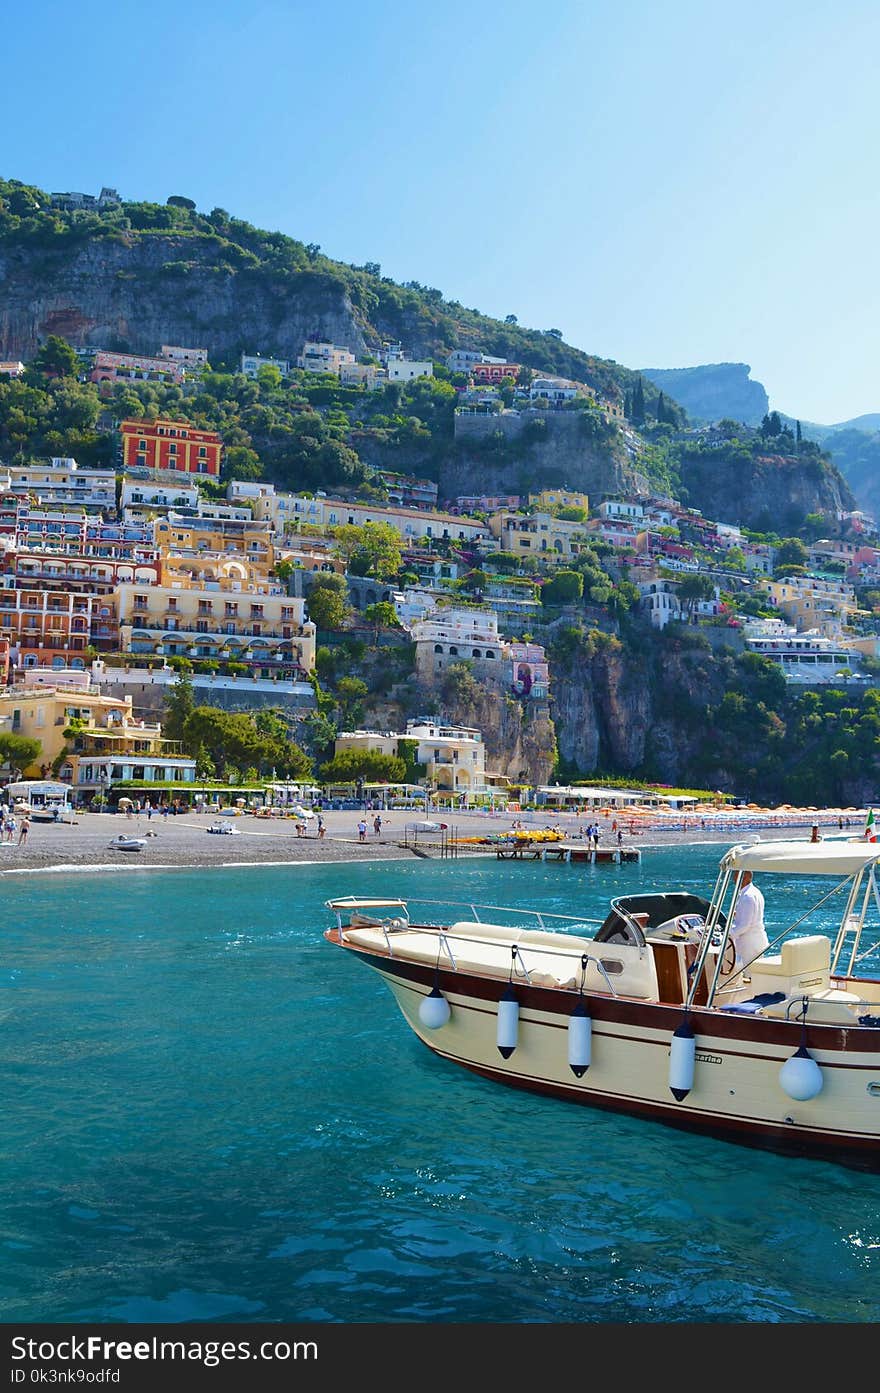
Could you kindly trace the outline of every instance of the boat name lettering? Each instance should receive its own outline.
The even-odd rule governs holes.
[[[722,1063],[722,1057],[720,1056],[697,1052],[695,1055],[695,1061],[697,1062],[713,1064],[718,1064]]]

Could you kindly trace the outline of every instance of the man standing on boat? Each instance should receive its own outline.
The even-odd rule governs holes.
[[[752,871],[743,871],[740,888],[730,932],[736,953],[735,969],[744,967],[762,954],[768,946],[768,939],[764,925],[764,895],[753,882]]]

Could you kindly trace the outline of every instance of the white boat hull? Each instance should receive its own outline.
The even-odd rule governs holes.
[[[517,1044],[507,1059],[497,1046],[498,1003],[508,983],[395,959],[354,948],[386,981],[411,1029],[435,1053],[496,1081],[574,1101],[656,1119],[677,1126],[775,1150],[823,1157],[880,1170],[880,1028],[815,1025],[806,1030],[806,1045],[822,1071],[822,1092],[808,1101],[796,1101],[784,1091],[778,1075],[802,1042],[802,1026],[797,1022],[730,1015],[694,1006],[689,1014],[696,1040],[693,1087],[679,1102],[670,1089],[670,1040],[685,1016],[682,1007],[587,994],[583,998],[592,1019],[591,1064],[579,1079],[567,1063],[568,1020],[579,996],[569,991],[524,985],[515,987],[520,1005]],[[436,981],[451,1007],[449,1021],[438,1030],[427,1029],[419,1018],[419,1006]]]

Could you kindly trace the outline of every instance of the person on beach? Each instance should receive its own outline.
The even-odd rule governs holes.
[[[326,829],[322,815],[319,812],[318,816],[317,829],[319,839],[323,839],[325,837]]]
[[[14,814],[10,814],[7,820],[7,825],[6,829],[7,833],[6,839],[9,844],[13,843],[16,826],[16,822]]]
[[[27,816],[24,816],[22,819],[18,842],[19,847],[26,844],[30,824]]]
[[[377,813],[373,823],[375,835],[380,835],[382,825],[382,821],[381,816]]]
[[[819,832],[819,828],[817,824],[813,824],[811,831],[811,837],[810,839],[811,843],[817,843],[821,841],[821,837]]]
[[[617,844],[619,849],[622,845],[623,837],[622,830],[618,829],[617,834]]]
[[[360,819],[357,826],[359,841],[363,843],[366,839],[367,829],[367,825],[364,819]]]

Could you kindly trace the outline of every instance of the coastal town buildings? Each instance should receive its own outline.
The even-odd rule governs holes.
[[[95,512],[113,511],[116,507],[116,476],[113,470],[81,467],[74,458],[52,458],[48,463],[23,466],[11,465],[7,467],[8,483],[5,490],[27,497],[38,497],[41,507],[60,507],[71,505]]]
[[[163,344],[160,349],[160,358],[168,359],[180,364],[186,369],[202,369],[208,366],[208,348],[198,347],[193,348],[182,346]]]
[[[266,366],[277,369],[283,377],[288,377],[290,373],[290,361],[271,357],[264,357],[258,354],[248,354],[242,353],[240,359],[240,372],[245,376],[251,379],[256,379],[260,368]]]
[[[182,363],[166,357],[113,353],[98,349],[92,357],[89,378],[93,383],[144,383],[151,382],[180,386],[185,379],[185,368]]]
[[[209,582],[181,577],[172,584],[148,587],[127,584],[117,587],[121,647],[130,653],[240,662],[255,670],[288,669],[306,675],[314,669],[316,626],[307,619],[305,600],[288,595],[280,584],[243,584],[240,580],[216,579]]]
[[[122,469],[149,469],[219,476],[222,456],[222,442],[219,435],[214,432],[196,429],[187,422],[164,419],[153,421],[129,419],[121,421],[119,429],[122,443]]]
[[[296,361],[297,367],[308,372],[330,374],[339,377],[342,368],[355,365],[356,357],[350,350],[327,341],[306,342]]]
[[[489,517],[489,529],[500,544],[501,549],[519,555],[535,556],[557,563],[577,556],[587,540],[583,522],[567,521],[545,512],[537,512],[527,515],[503,509]]]

